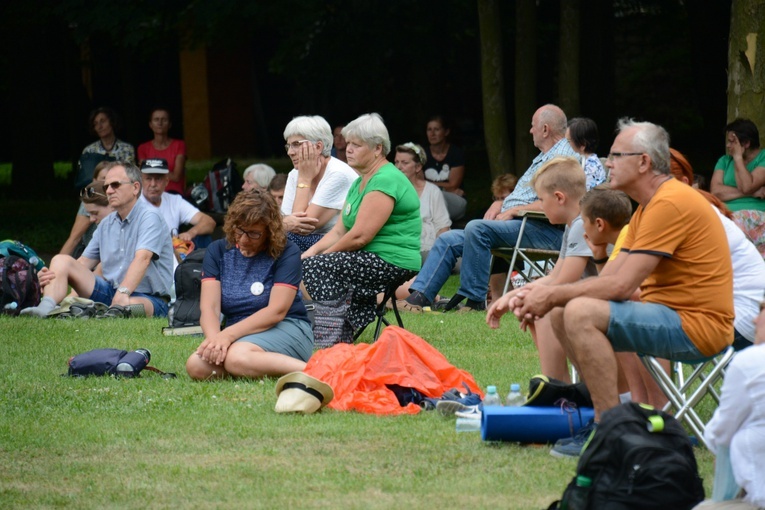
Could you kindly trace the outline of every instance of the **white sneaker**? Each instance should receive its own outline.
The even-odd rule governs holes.
[[[480,420],[482,416],[481,410],[478,410],[478,406],[465,406],[470,408],[464,411],[458,411],[454,413],[454,416],[458,418],[464,418],[471,419]]]

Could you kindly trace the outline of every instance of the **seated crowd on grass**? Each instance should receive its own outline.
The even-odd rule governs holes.
[[[496,329],[502,316],[510,312],[532,333],[544,374],[569,382],[568,363],[573,364],[591,391],[595,409],[594,429],[602,412],[628,399],[662,405],[666,399],[639,362],[636,354],[648,354],[667,360],[697,362],[713,357],[732,344],[738,351],[755,343],[754,324],[765,285],[765,262],[744,231],[756,234],[765,177],[756,129],[747,120],[727,126],[729,156],[722,157],[712,179],[714,195],[693,188],[694,174],[685,156],[670,147],[669,133],[657,124],[620,119],[615,139],[606,158],[597,157],[598,130],[593,121],[582,117],[570,120],[556,105],[543,105],[532,115],[530,132],[539,153],[518,181],[505,185],[482,219],[470,220],[463,229],[452,229],[449,206],[464,194],[460,188],[431,185],[439,155],[450,152],[447,140],[429,131],[430,149],[409,142],[396,145],[393,163],[387,160],[393,146],[381,116],[367,113],[341,127],[337,135],[321,116],[296,116],[284,129],[285,148],[294,168],[282,177],[264,164],[245,169],[243,189],[231,205],[223,226],[225,237],[209,245],[204,259],[200,319],[205,339],[187,361],[187,371],[194,380],[225,376],[262,377],[301,371],[326,332],[312,329],[305,303],[314,300],[323,304],[315,319],[342,308],[352,333],[373,321],[378,295],[391,286],[400,286],[399,304],[406,310],[482,311],[488,299],[487,324]],[[47,317],[70,291],[114,308],[141,307],[146,316],[165,317],[172,294],[174,258],[172,237],[201,240],[213,233],[216,222],[171,191],[184,183],[185,146],[167,137],[169,114],[164,110],[153,110],[149,124],[156,137],[139,151],[139,170],[132,147],[115,137],[116,117],[110,109],[98,109],[90,119],[99,140],[83,150],[118,159],[102,164],[82,194],[83,208],[63,249],[39,275],[44,297],[38,306],[21,310],[21,315]],[[548,221],[528,219],[521,242],[522,247],[561,251],[552,273],[501,296],[499,283],[512,268],[492,259],[492,249],[515,246],[522,226],[521,211],[543,211]],[[437,295],[461,258],[459,288],[453,297],[439,300]],[[556,454],[577,456],[586,436],[554,446]],[[345,161],[332,156],[339,133]],[[77,259],[72,256],[86,233],[90,238]],[[353,340],[341,334],[332,342]]]

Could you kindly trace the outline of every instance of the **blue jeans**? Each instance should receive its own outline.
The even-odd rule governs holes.
[[[475,301],[483,301],[486,296],[490,277],[491,249],[499,247],[514,247],[522,222],[521,218],[506,221],[496,220],[471,220],[464,230],[449,230],[437,238],[419,274],[410,288],[422,293],[432,302],[437,294],[452,272],[458,258],[462,256],[459,294]],[[563,231],[547,222],[535,220],[527,220],[521,247],[530,248],[560,250]]]
[[[115,288],[101,276],[96,275],[94,289],[89,299],[98,302],[103,303],[110,306],[116,292]],[[153,317],[167,317],[168,311],[168,304],[167,300],[155,295],[137,292],[133,292],[130,297],[141,297],[147,299],[152,303],[154,310]]]

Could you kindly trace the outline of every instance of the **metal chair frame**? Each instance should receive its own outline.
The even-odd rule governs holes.
[[[377,318],[373,342],[377,340],[381,332],[383,324],[387,326],[391,325],[385,316],[386,312],[386,304],[388,300],[392,300],[392,307],[399,327],[404,328],[403,322],[400,315],[396,302],[395,293],[398,288],[403,282],[396,282],[391,284],[385,289],[382,301],[377,306],[375,310],[375,314]],[[365,330],[368,325],[367,324],[356,331],[353,337],[354,342],[358,339]]]
[[[501,247],[491,250],[492,256],[502,258],[509,261],[510,269],[508,273],[503,291],[503,294],[507,292],[511,285],[512,272],[519,257],[524,262],[528,264],[531,268],[528,272],[523,269],[517,269],[518,273],[528,282],[532,281],[532,273],[537,272],[541,275],[545,275],[554,265],[560,253],[558,250],[551,250],[531,248],[525,248],[521,246],[522,240],[528,219],[547,221],[547,217],[543,212],[535,211],[520,211],[517,217],[522,218],[522,223],[518,233],[515,246],[511,247]]]
[[[673,362],[672,374],[667,374],[656,357],[645,355],[640,356],[641,361],[670,401],[664,407],[664,412],[669,412],[674,408],[674,415],[677,420],[684,424],[708,450],[709,446],[704,438],[704,432],[706,425],[697,412],[695,408],[708,394],[719,404],[720,396],[715,384],[724,377],[724,372],[735,353],[733,347],[729,347],[713,358],[696,365],[688,378],[684,377],[684,363]]]

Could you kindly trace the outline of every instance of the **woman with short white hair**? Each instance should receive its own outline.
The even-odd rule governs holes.
[[[373,113],[361,116],[347,125],[342,133],[347,142],[346,155],[349,163],[361,175],[349,189],[341,215],[341,219],[328,234],[303,254],[304,284],[311,298],[318,301],[329,301],[351,294],[351,301],[346,318],[354,328],[360,328],[373,321],[377,294],[384,291],[390,284],[400,284],[415,275],[421,266],[420,245],[421,222],[419,197],[410,180],[385,158],[391,147],[387,129],[379,115]],[[318,325],[319,313],[318,306],[315,312]],[[352,341],[346,337],[341,341]]]
[[[261,163],[251,165],[245,169],[243,176],[244,182],[242,186],[243,190],[248,191],[255,189],[267,190],[271,181],[276,174],[275,170],[268,165]]]
[[[285,149],[295,168],[288,174],[281,208],[284,218],[284,226],[288,234],[288,238],[294,242],[304,251],[309,248],[333,228],[344,202],[348,190],[358,175],[352,168],[342,161],[331,156],[333,141],[333,135],[330,127],[326,120],[319,116],[301,116],[293,118],[284,130]]]

